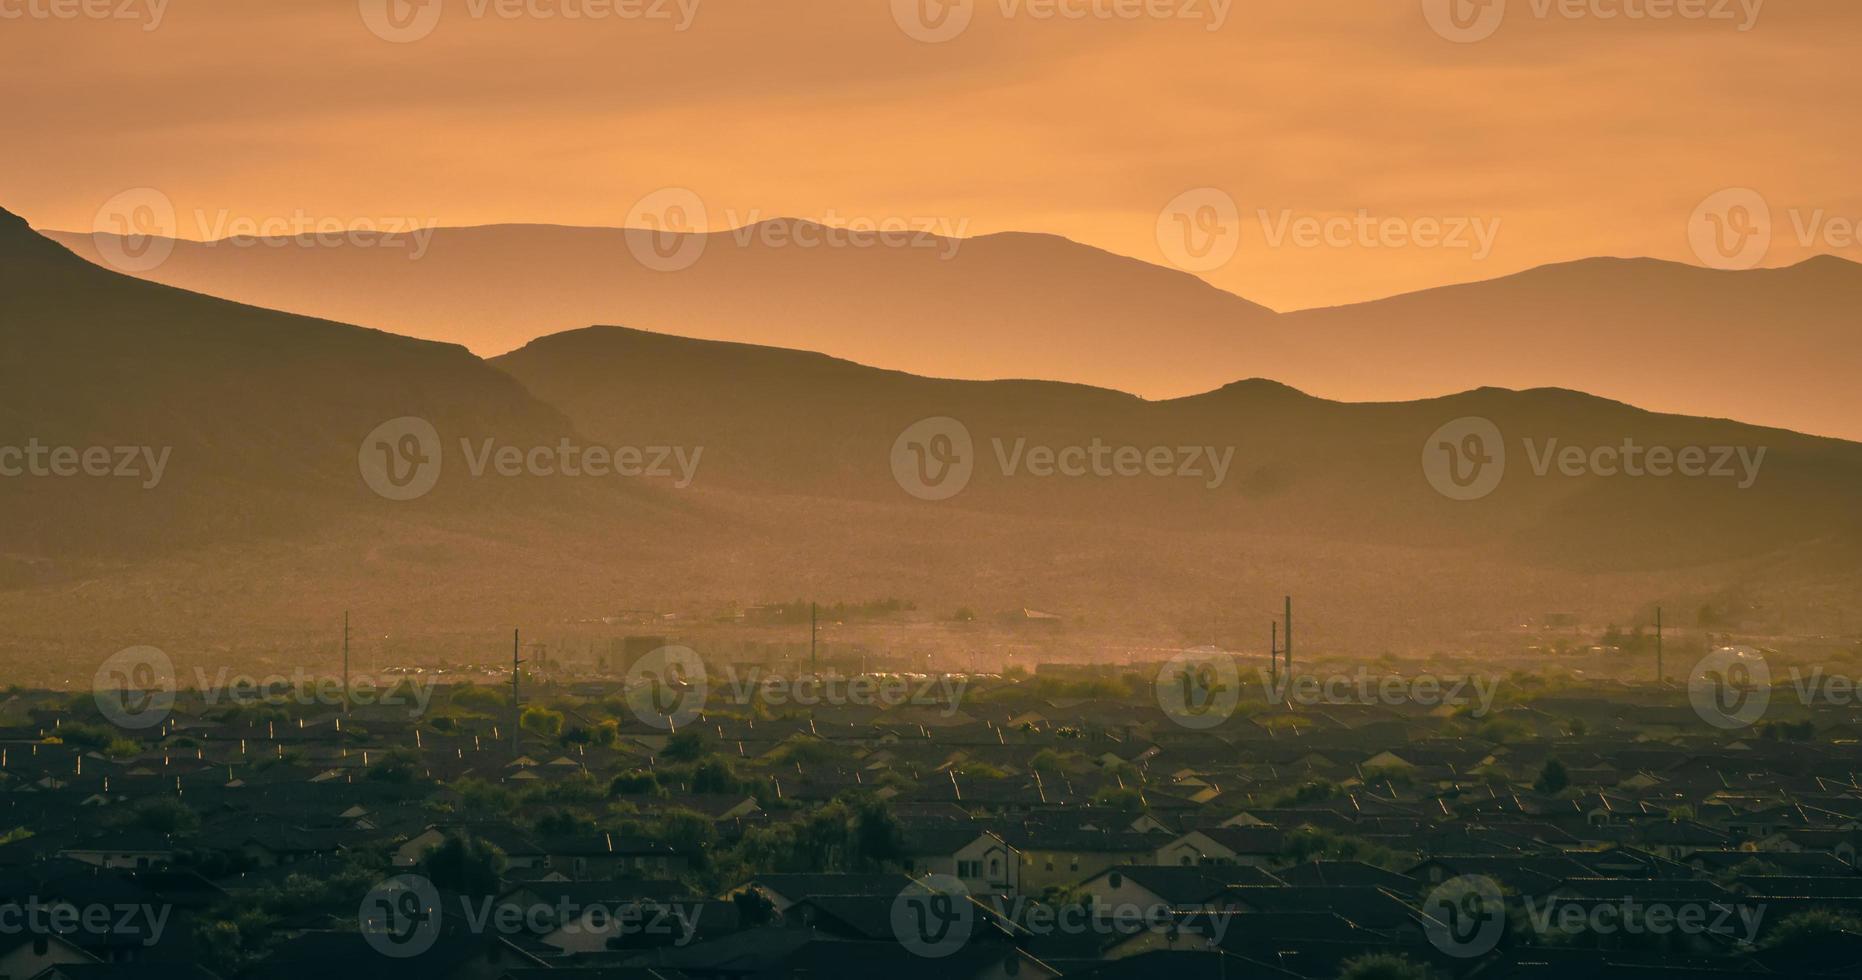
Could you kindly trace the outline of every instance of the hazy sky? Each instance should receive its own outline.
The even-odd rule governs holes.
[[[0,203],[42,227],[90,229],[99,206],[125,188],[156,186],[176,203],[183,238],[236,229],[236,220],[624,223],[640,198],[667,186],[696,191],[714,228],[770,216],[904,221],[951,232],[1050,231],[1124,254],[1191,267],[1214,283],[1279,309],[1351,301],[1595,254],[1650,255],[1698,263],[1689,221],[1705,198],[1728,187],[1757,190],[1774,223],[1768,266],[1829,250],[1855,258],[1862,134],[1856,126],[1862,5],[1854,0],[1490,0],[1252,0],[562,0],[291,0],[0,0],[0,131],[6,144]],[[1750,209],[1722,216],[1745,228]]]

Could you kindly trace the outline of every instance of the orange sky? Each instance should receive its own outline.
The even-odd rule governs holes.
[[[202,238],[195,212],[224,217],[621,224],[640,197],[668,185],[697,191],[714,227],[774,215],[907,221],[965,233],[1044,230],[1152,261],[1182,260],[1159,213],[1187,190],[1193,205],[1233,200],[1234,255],[1190,260],[1209,281],[1280,310],[1356,300],[1594,254],[1649,255],[1693,262],[1688,220],[1702,199],[1729,186],[1759,190],[1775,221],[1768,266],[1828,250],[1855,258],[1862,132],[1854,126],[1862,4],[1851,0],[1509,0],[1491,38],[1458,44],[1432,29],[1424,0],[984,0],[940,12],[938,0],[445,0],[427,37],[394,44],[369,29],[382,0],[0,0],[0,129],[6,144],[0,203],[42,227],[89,229],[98,207],[125,187],[160,187],[184,214],[180,234]],[[1442,223],[1445,235],[1465,220],[1469,248],[1393,244],[1383,219]],[[969,14],[966,30],[930,43],[906,31],[923,12]],[[1365,211],[1369,238],[1356,220],[1302,245],[1299,227]],[[126,13],[131,19],[63,18],[86,9]]]

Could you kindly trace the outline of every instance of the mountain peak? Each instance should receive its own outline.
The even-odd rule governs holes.
[[[24,218],[14,214],[0,206],[0,238],[9,239],[26,235],[36,235]]]
[[[20,263],[30,259],[38,263],[63,261],[59,257],[83,264],[68,249],[38,232],[22,217],[0,207],[0,254],[6,254],[13,262]]]

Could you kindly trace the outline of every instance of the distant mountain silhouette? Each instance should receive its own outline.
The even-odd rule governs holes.
[[[214,245],[180,242],[165,263],[144,275],[156,280],[269,306],[466,344],[483,354],[501,353],[568,326],[616,322],[688,336],[809,349],[937,377],[1051,377],[1152,392],[1203,390],[1235,377],[1248,323],[1271,321],[1271,312],[1187,275],[1043,234],[1002,234],[958,241],[927,235],[921,247],[772,247],[763,241],[807,238],[814,224],[784,219],[706,236],[696,263],[676,273],[648,268],[630,251],[627,231],[524,225],[437,230],[424,256],[411,261],[412,248],[275,248],[255,243]],[[92,236],[56,233],[52,236],[90,258],[97,255]]]
[[[1593,259],[1550,266],[1492,281],[1440,288],[1358,305],[1287,314],[1281,328],[1306,346],[1311,365],[1283,375],[1294,384],[1315,384],[1325,375],[1324,390],[1351,390],[1355,399],[1411,399],[1441,392],[1445,378],[1506,387],[1567,386],[1688,414],[1737,419],[1854,439],[1862,438],[1862,390],[1843,380],[1862,359],[1862,332],[1855,329],[1857,309],[1862,309],[1862,265],[1828,255],[1787,268],[1726,272],[1649,259]]]
[[[163,638],[219,646],[325,627],[340,608],[405,635],[486,635],[516,620],[579,623],[617,609],[684,608],[777,598],[905,596],[929,611],[1037,608],[1058,612],[1076,637],[1111,631],[1168,639],[1215,621],[1246,638],[1284,592],[1301,595],[1313,643],[1406,650],[1557,609],[1625,623],[1659,600],[1681,609],[1716,600],[1812,615],[1862,581],[1862,446],[1729,422],[1661,415],[1573,391],[1480,389],[1413,403],[1341,404],[1257,379],[1166,402],[1056,381],[948,381],[868,367],[814,353],[600,326],[547,336],[487,363],[460,348],[231,303],[118,275],[85,263],[0,213],[0,442],[173,446],[167,479],[153,491],[98,480],[0,479],[10,533],[0,552],[0,611],[14,638],[102,651]],[[363,482],[356,454],[373,426],[405,414],[427,418],[441,433],[515,444],[676,445],[704,452],[697,480],[686,490],[622,480],[471,478],[451,447],[439,487],[417,501],[384,501]],[[1536,476],[1520,441],[1559,439],[1558,446],[1614,446],[1631,437],[1643,445],[1764,447],[1763,470],[1748,489],[1726,480]],[[999,456],[1093,444],[1163,451],[1174,467],[1182,446],[1232,451],[1219,486],[1205,455],[1197,478],[1005,475]],[[1432,489],[1420,462],[1432,432],[1464,415],[1491,419],[1508,443],[1505,477],[1489,497],[1458,503]],[[974,441],[970,486],[942,502],[910,496],[891,465],[900,432],[932,416],[957,419]]]
[[[402,416],[424,416],[442,432],[478,434],[528,446],[570,433],[566,419],[463,348],[262,309],[143,281],[98,268],[29,230],[21,219],[0,211],[0,414],[8,445],[139,447],[170,451],[170,461],[157,487],[146,489],[133,480],[70,478],[0,480],[12,518],[5,550],[18,554],[137,556],[218,541],[253,541],[304,533],[344,515],[380,511],[385,501],[369,492],[360,475],[357,456],[365,436],[380,423]],[[432,494],[435,503],[483,504],[485,490],[449,472]]]
[[[812,224],[785,220],[705,236],[695,264],[678,272],[643,267],[622,230],[523,225],[436,230],[423,257],[411,261],[412,248],[181,243],[150,278],[243,301],[459,343],[491,355],[569,326],[613,322],[680,335],[816,350],[877,366],[954,378],[1045,378],[1097,385],[1156,398],[1194,394],[1246,375],[1273,377],[1320,396],[1355,401],[1423,398],[1485,385],[1574,388],[1664,411],[1740,420],[1862,440],[1862,394],[1847,378],[1848,366],[1862,360],[1853,311],[1862,307],[1862,266],[1831,256],[1786,269],[1727,273],[1649,259],[1593,259],[1349,306],[1279,315],[1183,274],[1048,235],[1000,234],[960,240],[924,237],[922,247],[858,248],[778,246]],[[98,256],[92,235],[54,234],[82,255]]]
[[[493,361],[595,438],[616,441],[670,440],[708,446],[716,461],[710,479],[734,490],[897,502],[901,491],[883,461],[898,433],[921,418],[951,416],[969,429],[980,461],[960,506],[1038,520],[1053,517],[1248,535],[1281,534],[1428,548],[1460,547],[1541,566],[1606,571],[1747,559],[1838,539],[1862,526],[1862,515],[1845,515],[1845,497],[1862,485],[1862,445],[1733,423],[1656,414],[1572,391],[1483,389],[1411,403],[1345,404],[1318,399],[1276,382],[1250,379],[1193,397],[1154,402],[1112,391],[1051,382],[937,380],[864,367],[813,353],[693,340],[613,327],[598,327],[547,337]],[[1724,481],[1536,477],[1521,441],[1543,446],[1619,446],[1629,437],[1642,445],[1765,446],[1762,479],[1741,490]],[[1018,438],[1030,445],[1212,446],[1236,449],[1228,482],[1215,493],[1193,480],[1004,478],[996,461]],[[1445,500],[1424,480],[1419,460],[1433,430],[1469,415],[1492,420],[1508,441],[1508,477],[1490,498],[1468,505]]]

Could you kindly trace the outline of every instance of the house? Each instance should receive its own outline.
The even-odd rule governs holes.
[[[1186,910],[1219,908],[1228,886],[1240,884],[1274,885],[1282,883],[1276,876],[1262,869],[1240,865],[1195,867],[1191,868],[1139,865],[1122,865],[1104,870],[1082,882],[1079,889],[1094,907]]]
[[[24,931],[11,931],[0,934],[0,978],[33,978],[61,965],[93,964],[100,962],[76,945],[57,935]]]
[[[684,874],[688,866],[688,860],[665,843],[606,832],[543,841],[540,846],[547,855],[546,866],[575,880],[608,879],[623,875],[668,878]]]
[[[1159,866],[1193,867],[1210,864],[1238,864],[1265,867],[1285,861],[1285,835],[1276,828],[1237,826],[1191,830],[1156,849],[1153,863]]]
[[[898,873],[855,873],[787,874],[778,873],[759,875],[724,893],[721,897],[730,898],[748,891],[757,892],[769,901],[779,915],[801,901],[818,896],[863,896],[891,900],[911,885],[913,879]]]
[[[174,847],[168,837],[155,832],[126,830],[70,845],[59,852],[60,856],[105,868],[124,869],[144,869],[164,867],[174,860]]]
[[[408,957],[386,956],[370,945],[366,937],[357,932],[307,932],[279,944],[270,954],[243,976],[256,980],[325,980],[334,975],[349,980],[408,980],[411,976],[426,980],[498,980],[508,969],[546,967],[546,961],[522,949],[505,937],[470,930],[450,917],[430,948]]]
[[[1049,888],[1072,886],[1116,866],[1149,863],[1161,837],[1157,834],[1114,830],[1066,829],[1034,824],[1004,831],[1021,857],[1020,875],[1022,888],[1026,894],[1039,894]]]
[[[949,827],[928,827],[907,830],[904,843],[905,869],[912,876],[939,875],[957,878],[973,894],[1020,894],[1020,860],[1015,850],[998,833],[977,829],[973,824]]]
[[[504,824],[469,824],[447,825],[433,824],[393,848],[392,861],[395,867],[405,868],[417,865],[429,851],[441,845],[450,836],[467,836],[486,841],[504,853],[508,870],[521,871],[545,869],[548,865],[548,855],[540,846],[514,828]]]

